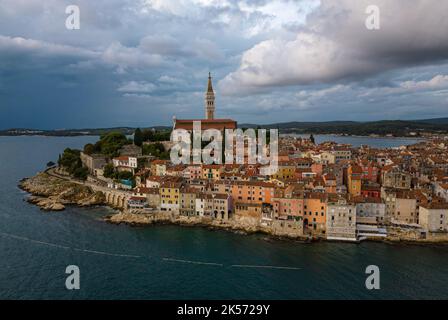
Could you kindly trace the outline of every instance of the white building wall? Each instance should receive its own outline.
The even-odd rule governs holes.
[[[356,241],[356,206],[352,205],[344,204],[330,204],[327,206],[326,227],[326,233],[327,239],[332,240],[339,240]]]
[[[419,220],[421,226],[428,231],[432,232],[443,231],[448,231],[448,209],[431,209],[420,206],[419,209],[419,214],[420,222]]]

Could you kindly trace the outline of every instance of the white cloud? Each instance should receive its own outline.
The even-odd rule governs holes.
[[[384,87],[362,88],[357,89],[357,98],[361,99],[366,98],[375,99],[396,96],[403,96],[408,97],[418,95],[430,95],[434,96],[438,94],[445,96],[447,94],[448,84],[448,75],[436,75],[427,80],[420,80],[418,81],[414,80],[398,81],[392,86]]]
[[[118,88],[117,91],[121,92],[132,93],[148,93],[153,92],[156,88],[157,87],[153,84],[148,82],[141,81],[141,82],[134,81],[130,81],[126,83],[125,83]]]
[[[126,93],[122,95],[125,96],[123,97],[130,98],[147,99],[151,98],[152,96],[148,94],[129,93]]]
[[[123,73],[129,68],[138,68],[136,69],[156,67],[163,65],[164,59],[162,55],[146,53],[141,47],[126,47],[118,42],[111,43],[108,47],[103,50],[95,50],[54,43],[33,39],[27,39],[20,37],[12,37],[0,35],[0,53],[14,58],[18,54],[32,56],[38,56],[42,58],[72,58],[78,61],[67,64],[82,69],[100,64],[112,65],[117,68],[118,73]]]
[[[32,54],[39,54],[43,56],[67,56],[87,58],[94,58],[100,55],[96,52],[91,50],[53,43],[31,39],[27,39],[20,37],[12,37],[0,35],[0,52],[12,53],[15,54],[19,53]]]
[[[179,78],[174,77],[166,75],[163,75],[159,77],[158,82],[164,83],[177,85],[186,83],[185,82],[185,81]]]
[[[69,31],[65,29],[64,7],[70,0],[27,1],[23,0],[0,0],[0,69],[2,88],[2,101],[18,110],[26,110],[31,105],[53,106],[67,100],[66,93],[76,91],[76,102],[100,114],[108,114],[114,123],[150,116],[154,124],[169,122],[173,114],[186,118],[203,116],[203,97],[208,71],[212,72],[217,98],[217,115],[261,123],[294,120],[316,120],[351,117],[355,119],[382,118],[392,112],[398,118],[415,118],[419,115],[446,116],[448,62],[446,64],[448,41],[448,5],[447,1],[422,0],[374,0],[381,10],[381,31],[367,32],[364,26],[366,0],[322,0],[322,5],[316,8],[317,0],[160,0],[156,1],[114,0],[77,0],[81,8],[81,30]],[[9,115],[0,116],[0,126],[18,125],[26,112]],[[125,105],[135,107],[134,114],[123,111],[123,100],[110,93],[117,90],[127,100]],[[60,83],[77,83],[77,90],[54,90]],[[70,119],[72,126],[78,126],[74,118],[60,115],[59,120]],[[25,88],[35,88],[37,93],[23,94]],[[147,111],[148,102],[159,108]]]
[[[114,42],[102,53],[101,60],[104,62],[118,67],[118,70],[121,72],[125,71],[128,67],[135,68],[140,68],[160,66],[163,62],[162,56],[155,54],[150,54],[143,52],[140,48],[136,47],[126,47],[118,42]]]
[[[448,3],[434,0],[415,0],[411,6],[407,0],[378,0],[374,3],[379,6],[381,14],[381,29],[376,31],[367,30],[364,25],[366,16],[365,9],[372,2],[368,0],[343,0],[336,3],[331,0],[322,0],[321,6],[309,16],[307,27],[297,33],[294,39],[279,37],[263,41],[246,51],[242,56],[240,65],[237,70],[228,74],[220,84],[222,91],[228,94],[254,90],[269,86],[296,85],[312,84],[318,82],[329,82],[345,79],[368,77],[390,69],[422,64],[448,58]]]
[[[400,86],[401,88],[409,90],[435,90],[439,89],[448,88],[448,75],[437,75],[432,78],[433,79],[428,80],[416,81],[406,81],[401,83]]]

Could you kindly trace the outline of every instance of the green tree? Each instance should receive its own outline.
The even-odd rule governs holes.
[[[90,155],[94,153],[95,152],[95,148],[93,144],[91,143],[89,143],[85,145],[83,151],[85,154]]]
[[[101,136],[99,141],[95,143],[94,148],[96,150],[100,153],[108,156],[113,157],[117,156],[121,147],[127,144],[133,143],[129,141],[125,135],[119,132],[111,132]]]
[[[165,141],[169,141],[171,136],[171,130],[160,130],[146,129],[142,131],[142,141],[155,142]]]
[[[143,145],[142,153],[145,155],[151,155],[158,158],[162,158],[162,154],[165,158],[166,157],[165,153],[168,153],[168,157],[169,157],[169,153],[167,152],[166,151],[162,143],[158,142],[151,144],[147,144]]]
[[[146,129],[142,131],[142,140],[145,141],[153,141],[153,136],[154,134],[152,129]]]
[[[141,132],[140,128],[137,128],[134,133],[134,144],[141,147],[142,145],[143,140],[142,131]]]
[[[103,169],[103,176],[107,178],[113,178],[115,173],[114,168],[112,163],[109,163],[105,165]]]
[[[84,167],[79,167],[74,170],[73,175],[74,177],[82,180],[86,180],[86,179],[88,175],[88,169]]]
[[[71,175],[77,178],[82,179],[86,179],[88,174],[88,169],[83,167],[82,162],[80,158],[80,150],[74,149],[66,148],[63,153],[58,160],[58,164],[62,167]]]

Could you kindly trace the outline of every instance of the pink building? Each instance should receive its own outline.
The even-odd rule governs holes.
[[[190,179],[194,180],[195,179],[201,179],[202,177],[202,169],[200,165],[191,165],[187,167],[186,172],[186,176]]]
[[[303,199],[295,198],[289,198],[283,197],[281,198],[275,198],[273,202],[273,207],[275,216],[281,219],[296,219],[303,216]]]

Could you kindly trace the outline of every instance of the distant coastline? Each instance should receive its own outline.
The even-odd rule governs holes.
[[[434,119],[410,120],[387,120],[362,122],[352,121],[303,122],[291,122],[267,124],[239,124],[238,127],[243,129],[250,128],[278,129],[281,134],[311,134],[376,138],[423,138],[436,135],[444,135],[448,134],[448,118],[436,118]],[[136,128],[132,127],[111,127],[109,128],[92,128],[70,129],[54,129],[48,130],[28,128],[15,128],[0,130],[0,136],[89,136],[96,136],[112,132],[118,132],[128,135],[132,135]],[[140,129],[171,130],[173,126],[153,126]]]
[[[104,133],[107,133],[115,131],[123,133],[128,136],[132,135],[134,129],[127,131],[118,130],[112,129],[106,129],[100,133],[101,132],[90,132],[86,133],[78,132],[63,133],[59,133],[55,131],[45,131],[41,133],[36,132],[34,133],[9,133],[4,131],[0,131],[0,137],[8,137],[31,136],[62,137],[69,137],[92,136],[99,136]],[[423,136],[405,136],[373,135],[360,135],[350,134],[328,133],[321,133],[317,134],[310,132],[297,133],[291,132],[284,132],[280,131],[280,136],[301,136],[314,134],[320,136],[327,135],[325,136],[344,137],[362,138],[381,139],[405,139],[424,140],[429,137]]]
[[[42,130],[38,129],[15,129],[0,130],[0,136],[52,136],[56,137],[97,136],[111,132],[118,132],[122,133],[126,135],[131,135],[135,132],[135,128],[127,127],[113,127],[111,128],[103,128],[81,129]],[[146,129],[165,130],[171,129],[170,127],[160,126],[154,126]]]
[[[417,136],[391,136],[383,135],[385,136],[379,135],[356,135],[346,134],[328,133],[324,133],[322,134],[314,134],[317,136],[322,136],[343,137],[359,138],[380,139],[403,139],[416,140],[420,140],[424,141],[429,137]],[[312,134],[313,133],[309,133],[305,132],[306,133],[280,133],[280,136],[284,137],[289,136],[297,137],[304,136],[308,137],[308,136]]]

